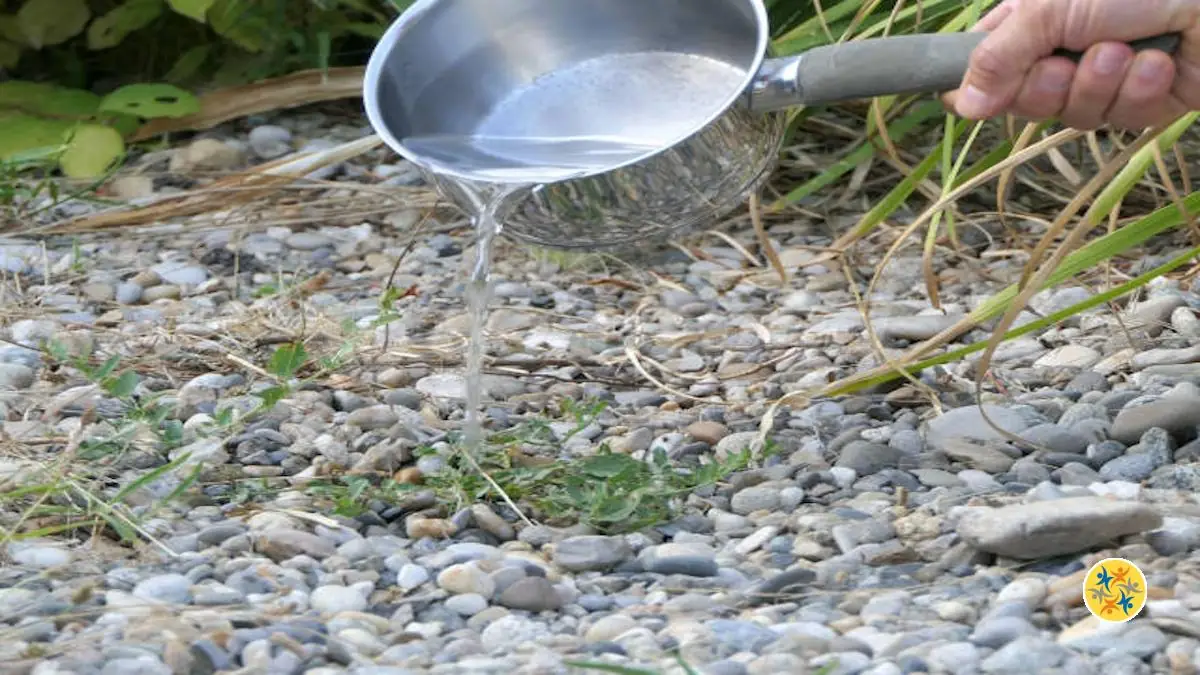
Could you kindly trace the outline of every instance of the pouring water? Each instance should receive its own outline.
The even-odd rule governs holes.
[[[543,184],[563,180],[638,158],[655,147],[622,138],[592,137],[515,137],[443,134],[411,138],[404,142],[407,147],[430,158],[430,162],[469,167],[480,180],[458,180],[457,185],[467,195],[469,216],[476,229],[476,249],[465,289],[469,322],[468,348],[465,367],[466,409],[463,437],[467,453],[477,454],[482,447],[483,435],[480,411],[482,404],[482,374],[485,343],[483,331],[492,294],[491,265],[493,245],[502,228],[499,214],[506,199]]]

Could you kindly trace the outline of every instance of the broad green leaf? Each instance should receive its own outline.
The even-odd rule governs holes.
[[[21,49],[19,45],[5,40],[0,39],[0,68],[12,69],[16,67],[19,62],[21,53]]]
[[[308,357],[305,349],[302,343],[298,343],[284,345],[276,349],[271,358],[268,367],[270,373],[282,379],[291,379],[305,363]]]
[[[628,495],[620,494],[607,497],[595,508],[594,519],[598,522],[619,522],[629,519],[636,511],[641,502],[637,493]]]
[[[204,23],[206,20],[206,15],[209,9],[216,0],[166,0],[172,10],[199,22]]]
[[[86,0],[27,0],[16,15],[19,28],[27,44],[35,49],[60,44],[82,32],[91,16]]]
[[[261,407],[266,410],[270,410],[286,396],[290,391],[284,387],[274,386],[261,391],[259,395],[262,401]]]
[[[89,49],[96,50],[111,48],[121,43],[127,35],[148,25],[162,13],[164,0],[125,0],[127,1],[94,20],[88,28],[87,37]]]
[[[73,121],[45,119],[18,112],[0,112],[0,160],[8,160],[33,150],[61,146],[63,134],[75,124]]]
[[[88,91],[57,86],[50,84],[15,80],[0,82],[0,109],[18,109],[25,112],[57,118],[69,118],[75,120],[83,120],[95,115],[99,107],[100,97]]]
[[[65,175],[71,178],[83,179],[96,178],[104,175],[124,156],[125,144],[120,134],[110,127],[98,124],[81,124],[70,133],[66,148],[59,160],[60,168]]]
[[[144,118],[173,117],[181,117],[198,112],[201,108],[198,99],[190,93],[172,85],[164,84],[135,84],[122,87],[111,93],[102,100],[99,107],[101,112],[121,113],[134,115]]]
[[[124,137],[126,137],[138,129],[143,123],[141,119],[135,116],[121,113],[109,113],[104,116],[104,123],[113,128]]]
[[[583,461],[583,472],[593,477],[606,478],[618,475],[633,465],[637,465],[637,461],[625,455],[617,454],[596,455]]]
[[[133,394],[139,382],[139,378],[136,372],[131,370],[126,370],[120,376],[108,382],[106,388],[109,394],[117,398],[126,398]]]

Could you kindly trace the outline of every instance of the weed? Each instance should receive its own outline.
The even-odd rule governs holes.
[[[115,354],[99,364],[92,363],[88,356],[73,353],[61,343],[51,340],[46,345],[47,352],[54,361],[74,367],[88,380],[120,403],[123,408],[121,415],[110,423],[111,433],[85,439],[80,443],[79,454],[81,458],[91,460],[123,453],[131,448],[142,430],[148,430],[156,440],[157,450],[165,452],[180,446],[183,439],[183,428],[179,420],[171,419],[172,407],[156,396],[134,396],[141,379],[134,370],[116,371],[121,359]]]
[[[528,420],[514,429],[490,436],[477,464],[513,499],[528,506],[536,517],[554,525],[585,523],[604,533],[628,532],[663,523],[675,516],[684,498],[699,488],[713,484],[733,473],[749,467],[753,458],[750,449],[725,458],[681,467],[660,450],[643,459],[613,452],[604,445],[592,456],[549,459],[566,440],[590,424],[606,407],[603,401],[563,402],[564,416],[575,421],[575,427],[557,439],[547,419]],[[324,498],[337,513],[350,516],[359,514],[373,499],[393,503],[419,487],[391,480],[373,481],[361,476],[342,476],[309,484],[309,493]],[[457,452],[450,453],[441,472],[423,477],[423,487],[435,491],[441,503],[464,506],[496,498],[494,486]],[[434,448],[424,447],[415,450],[416,457],[439,454]],[[550,450],[531,457],[522,451],[531,447]]]
[[[92,362],[90,355],[73,353],[61,343],[50,341],[45,348],[52,361],[75,368],[88,380],[121,404],[120,414],[91,429],[101,429],[100,435],[77,438],[59,453],[59,466],[31,473],[20,486],[0,490],[0,507],[23,507],[20,517],[13,527],[0,529],[0,541],[41,537],[78,530],[107,530],[123,542],[131,544],[146,536],[138,524],[142,518],[150,517],[188,491],[198,479],[203,466],[189,464],[190,456],[186,454],[161,463],[115,489],[111,487],[111,470],[131,448],[148,449],[152,455],[161,456],[181,445],[183,438],[182,424],[170,417],[171,407],[161,402],[157,396],[136,396],[140,378],[134,370],[118,371],[119,357],[115,355],[99,363]],[[131,502],[136,494],[138,505],[135,510]],[[146,494],[156,497],[146,504]]]

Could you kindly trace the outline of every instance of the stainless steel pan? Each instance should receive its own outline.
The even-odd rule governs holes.
[[[863,40],[816,48],[794,57],[770,59],[768,20],[762,0],[418,0],[387,30],[371,57],[365,78],[364,103],[371,125],[392,149],[415,164],[446,197],[466,209],[470,204],[461,182],[488,180],[496,167],[517,169],[554,158],[492,156],[461,161],[431,156],[406,140],[434,135],[504,134],[562,138],[635,135],[652,140],[640,155],[519,193],[499,213],[505,235],[546,247],[595,249],[616,248],[713,222],[734,209],[773,171],[785,129],[785,108],[878,96],[947,91],[959,86],[982,33],[926,34]],[[1180,37],[1171,34],[1135,43],[1135,48],[1174,51]]]

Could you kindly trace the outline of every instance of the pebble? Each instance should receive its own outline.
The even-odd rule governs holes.
[[[550,581],[543,577],[535,576],[521,579],[516,581],[503,590],[497,597],[497,603],[507,608],[536,612],[549,611],[557,609],[563,605],[562,599]]]
[[[349,611],[364,611],[368,605],[366,598],[358,590],[342,586],[327,585],[319,587],[313,590],[310,599],[311,606],[317,611],[328,614],[334,614]]]
[[[569,572],[579,572],[597,570],[608,570],[630,557],[632,550],[624,538],[603,536],[586,535],[564,539],[556,545],[554,551],[554,561],[556,565]]]
[[[251,149],[258,158],[268,160],[280,157],[291,151],[292,134],[288,129],[274,125],[260,125],[251,130],[248,137],[248,142]]]
[[[459,451],[469,384],[459,360],[468,330],[462,273],[475,244],[450,214],[426,214],[426,178],[407,161],[368,154],[319,169],[333,201],[355,199],[351,184],[380,181],[404,193],[373,217],[314,217],[300,201],[261,205],[280,211],[245,233],[234,224],[169,222],[161,232],[6,242],[0,247],[8,321],[0,331],[0,438],[14,450],[0,457],[0,478],[10,502],[0,517],[13,533],[83,523],[88,529],[8,541],[0,574],[0,618],[11,637],[0,646],[0,661],[31,675],[238,672],[375,675],[567,672],[567,661],[596,661],[638,672],[682,673],[676,655],[705,675],[976,673],[1192,672],[1200,660],[1199,577],[1188,560],[1200,547],[1199,470],[1200,284],[1186,278],[1156,279],[1120,319],[1099,308],[1000,345],[983,396],[986,415],[1024,443],[992,430],[974,401],[975,364],[965,359],[913,373],[917,379],[813,401],[800,394],[861,372],[940,332],[980,305],[994,284],[970,265],[937,267],[942,309],[929,308],[920,253],[892,256],[871,296],[873,344],[842,270],[818,257],[862,217],[851,201],[826,209],[829,228],[773,221],[769,235],[792,278],[783,282],[725,241],[709,236],[692,249],[640,246],[635,268],[654,269],[657,291],[598,255],[532,253],[515,241],[497,242],[482,384],[482,424],[492,444],[477,455],[485,477]],[[118,176],[112,195],[134,201],[209,183],[206,176],[361,138],[366,126],[307,109],[256,116],[209,130],[166,151],[174,177]],[[1141,565],[1153,595],[1142,617],[1117,629],[1091,621],[1081,605],[1081,577],[1097,558],[1117,555]],[[1019,276],[1021,261],[990,253],[1013,246],[984,218],[958,234],[999,279]],[[1062,285],[1035,297],[1031,308],[1043,316],[1090,298],[1098,289]],[[59,481],[56,458],[68,459],[73,490],[50,493],[42,504],[64,515],[25,517],[48,481]],[[131,395],[118,396],[91,371],[116,355],[111,376],[137,372]],[[1133,274],[1172,255],[1170,237],[1130,256]],[[299,338],[307,363],[288,378],[271,358]],[[49,211],[30,227],[96,209],[82,202]],[[631,338],[649,372],[668,378],[652,384],[628,364]],[[111,505],[116,518],[94,530],[95,504]],[[728,222],[736,242],[754,239],[749,222]],[[962,336],[959,346],[986,338],[986,329]],[[554,494],[530,486],[557,480]]]

